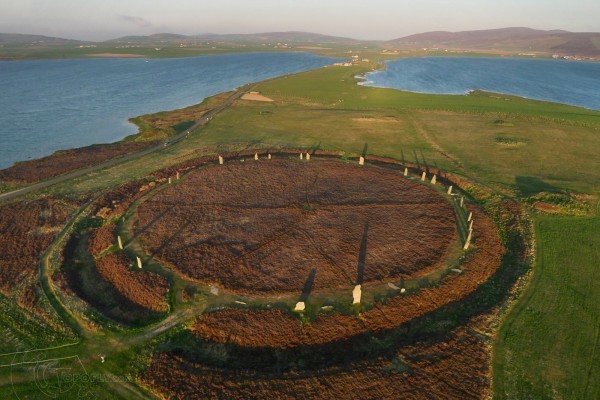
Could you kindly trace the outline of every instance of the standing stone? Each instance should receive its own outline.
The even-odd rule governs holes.
[[[271,154],[267,154],[269,155],[267,156],[270,161],[272,157]]]
[[[359,161],[359,165],[362,165],[360,166],[364,165],[365,159],[364,157],[360,156]]]
[[[451,195],[452,193],[453,186],[451,185],[450,185],[447,192],[448,195]]]
[[[353,304],[360,304],[361,300],[361,285],[356,285],[354,289],[353,290]]]
[[[301,312],[305,310],[305,303],[303,302],[297,302],[297,303],[294,309],[295,312]]]
[[[142,267],[142,262],[139,256],[136,256],[137,261],[137,265],[140,270]]]
[[[302,161],[303,157],[303,153],[300,153],[300,158]]]
[[[180,175],[178,171],[176,173],[176,180],[179,180]]]
[[[171,177],[168,178],[168,183],[171,184],[172,182]]]
[[[408,170],[405,166],[404,172],[404,176],[408,176]]]
[[[470,222],[472,220],[473,214],[474,213],[470,212],[468,217],[467,222]]]
[[[424,181],[426,180],[426,172],[422,172],[422,175],[421,180]]]
[[[224,161],[222,156],[220,156],[218,157],[219,161],[219,164],[222,165],[223,165]]]
[[[470,243],[472,238],[472,231],[469,231],[469,234],[466,241],[464,249],[468,249]]]
[[[118,245],[119,249],[123,250],[123,246],[121,237],[120,236],[120,235],[117,236],[118,240]]]
[[[306,153],[306,160],[309,161],[311,156],[310,155],[309,153]]]
[[[431,184],[434,184],[435,185],[437,181],[437,175],[434,175],[432,179],[431,180]]]
[[[464,205],[464,196],[461,196],[460,205],[461,209]]]
[[[257,153],[255,153],[254,159],[257,160],[259,160],[259,157]]]
[[[468,249],[470,245],[470,239],[468,240],[467,241],[464,246],[464,250],[468,250]]]

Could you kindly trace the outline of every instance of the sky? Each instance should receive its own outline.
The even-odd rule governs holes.
[[[35,34],[85,40],[106,40],[128,35],[145,35],[164,32],[185,34],[220,33],[254,33],[280,31],[303,31],[362,39],[389,40],[417,33],[438,30],[457,31],[522,26],[538,29],[560,29],[572,31],[600,31],[600,0],[335,0],[83,0],[0,0],[0,32]]]

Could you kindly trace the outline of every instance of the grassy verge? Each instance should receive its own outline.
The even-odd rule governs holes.
[[[591,399],[600,397],[600,281],[597,276],[600,263],[600,218],[554,217],[538,217],[535,223],[537,242],[537,261],[532,280],[522,297],[508,316],[501,328],[497,338],[494,361],[494,383],[495,399],[529,398],[536,399],[554,398],[575,399]]]
[[[205,113],[223,103],[232,93],[230,92],[224,92],[207,98],[198,104],[183,108],[171,111],[165,111],[152,114],[147,114],[132,118],[128,121],[138,126],[139,132],[124,139],[124,141],[150,141],[165,140],[189,128],[197,122]]]

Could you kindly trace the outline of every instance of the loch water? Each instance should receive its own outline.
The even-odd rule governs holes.
[[[424,57],[397,60],[386,62],[386,69],[367,74],[362,85],[391,88],[413,92],[435,94],[464,94],[474,90],[478,90],[519,96],[527,98],[567,104],[600,111],[600,63],[565,60],[557,60],[522,58]]]
[[[128,122],[129,118],[144,114],[180,108],[198,103],[208,96],[234,89],[248,83],[316,68],[333,63],[338,59],[317,56],[309,53],[252,53],[169,59],[117,58],[13,61],[0,61],[0,168],[5,168],[16,162],[49,155],[57,150],[84,146],[97,143],[112,143],[137,132],[137,128]]]

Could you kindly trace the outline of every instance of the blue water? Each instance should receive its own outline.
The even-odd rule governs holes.
[[[397,60],[387,62],[387,70],[367,74],[364,85],[391,88],[422,93],[445,94],[464,94],[472,90],[480,90],[515,95],[527,98],[568,104],[596,110],[600,110],[600,63],[557,60],[486,58],[440,57],[428,57]]]
[[[0,62],[0,168],[8,167],[15,162],[45,156],[57,150],[83,146],[96,143],[110,143],[137,132],[137,127],[127,122],[128,118],[157,111],[174,109],[198,103],[208,96],[231,90],[244,84],[286,74],[308,70],[332,63],[338,59],[320,57],[306,53],[254,53],[172,59],[83,59]]]

